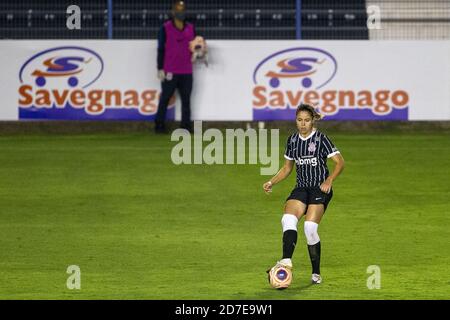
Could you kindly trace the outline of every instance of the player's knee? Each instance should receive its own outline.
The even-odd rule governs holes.
[[[318,233],[318,224],[312,221],[305,221],[304,226],[304,232],[307,240],[307,244],[309,245],[313,245],[319,242],[320,240]]]
[[[288,213],[296,216],[298,220],[304,213],[304,208],[302,208],[299,204],[295,203],[298,201],[288,200],[285,205],[284,210],[285,213]]]
[[[281,220],[283,231],[284,232],[287,230],[293,230],[297,231],[297,226],[298,220],[296,216],[292,214],[285,213],[282,218]]]

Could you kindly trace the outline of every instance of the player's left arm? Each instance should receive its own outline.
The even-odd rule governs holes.
[[[345,164],[345,163],[344,159],[340,153],[338,153],[330,157],[333,161],[335,164],[333,171],[325,181],[321,184],[320,188],[322,192],[329,193],[331,189],[333,181],[340,175],[344,168]]]

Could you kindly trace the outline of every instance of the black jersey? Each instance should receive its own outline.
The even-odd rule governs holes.
[[[311,134],[308,137],[304,138],[297,132],[288,137],[284,158],[295,161],[297,174],[297,187],[318,187],[324,182],[329,175],[329,172],[326,163],[327,159],[339,153],[338,150],[327,136],[318,130],[313,130]]]

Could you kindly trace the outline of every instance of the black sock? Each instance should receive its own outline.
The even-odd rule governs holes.
[[[313,245],[308,245],[308,250],[312,266],[312,273],[319,274],[320,274],[320,261],[321,249],[321,245],[320,240],[319,242]]]
[[[287,258],[291,259],[295,248],[295,247],[297,240],[297,231],[295,230],[286,230],[283,234],[283,259]]]

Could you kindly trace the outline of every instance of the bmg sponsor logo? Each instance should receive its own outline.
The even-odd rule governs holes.
[[[351,88],[335,89],[331,86],[338,73],[338,60],[331,53],[319,48],[305,47],[287,49],[273,53],[258,63],[253,73],[253,97],[252,101],[254,120],[294,120],[296,107],[301,103],[307,103],[316,106],[319,112],[325,115],[325,119],[336,119],[369,120],[384,119],[407,120],[408,112],[409,94],[404,90],[396,88],[392,89],[385,88],[377,90],[355,90]],[[344,73],[345,69],[339,71]]]
[[[299,165],[310,165],[314,167],[317,166],[318,162],[317,158],[315,157],[311,158],[305,158],[295,159],[295,162]]]
[[[105,64],[101,56],[96,52],[88,48],[71,46],[53,48],[42,51],[30,57],[22,66],[19,72],[20,86],[18,90],[19,118],[24,119],[30,118],[57,119],[147,119],[155,114],[157,109],[158,90],[144,90],[111,88],[105,89],[98,81],[105,72]],[[173,109],[174,100],[170,104]]]

